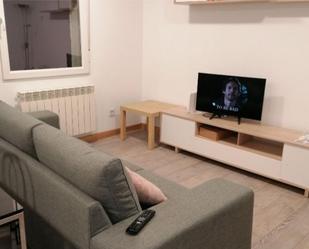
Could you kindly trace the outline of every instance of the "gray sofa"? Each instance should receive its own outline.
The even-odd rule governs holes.
[[[253,201],[253,192],[248,188],[220,179],[212,180],[190,190],[156,176],[146,170],[93,149],[87,144],[77,139],[67,136],[57,129],[39,120],[22,113],[0,101],[0,186],[23,206],[25,211],[27,242],[31,249],[133,249],[251,249]],[[152,207],[156,212],[154,219],[136,236],[126,235],[125,230],[141,211],[141,206],[130,178],[123,166],[129,167],[158,186],[167,196],[168,200]],[[36,116],[56,127],[58,125],[54,118],[40,116]]]

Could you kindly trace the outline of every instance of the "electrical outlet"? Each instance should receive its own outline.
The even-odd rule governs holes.
[[[111,117],[115,117],[116,115],[115,109],[113,107],[111,110],[110,108],[109,115]]]

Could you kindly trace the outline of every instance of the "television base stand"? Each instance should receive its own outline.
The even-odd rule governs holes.
[[[222,114],[218,113],[212,113],[212,114],[209,118],[209,120],[211,120],[216,117],[221,118]],[[237,116],[238,120],[238,124],[240,125],[241,121],[241,116]],[[203,114],[203,116],[206,116],[206,114]]]
[[[238,116],[238,125],[240,125],[241,121],[241,116]]]
[[[221,114],[216,113],[212,113],[212,114],[209,118],[210,120],[216,117],[221,118]],[[205,113],[204,116],[206,116]]]

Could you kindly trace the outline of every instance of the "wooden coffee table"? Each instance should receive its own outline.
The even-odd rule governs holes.
[[[176,105],[171,104],[157,101],[149,100],[146,101],[143,101],[125,104],[121,106],[120,107],[120,136],[121,140],[125,140],[126,138],[126,116],[127,112],[132,112],[138,114],[143,115],[147,117],[148,142],[148,148],[152,150],[155,146],[155,119],[160,116],[160,113],[164,110],[176,107]]]

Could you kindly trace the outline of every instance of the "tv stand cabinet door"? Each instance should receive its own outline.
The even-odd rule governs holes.
[[[169,145],[182,148],[183,149],[187,149],[191,147],[192,141],[195,137],[196,125],[194,121],[191,121],[172,116],[166,114],[162,114],[161,119],[161,128],[160,135],[161,133],[160,141],[163,143],[169,144]]]
[[[309,187],[309,151],[308,149],[297,146],[286,144],[285,143],[284,148],[282,166],[282,179],[287,181],[293,184],[293,183],[300,187],[302,187],[308,189]]]

